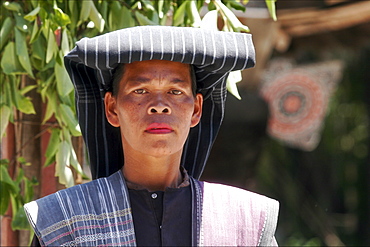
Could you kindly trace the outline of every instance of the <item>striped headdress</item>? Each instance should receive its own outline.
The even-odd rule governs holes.
[[[195,127],[191,129],[182,154],[182,164],[193,177],[199,178],[203,170],[224,115],[224,106],[226,98],[226,80],[230,71],[240,70],[255,66],[255,52],[250,34],[229,32],[213,31],[204,29],[187,27],[151,26],[139,26],[116,31],[92,38],[84,38],[77,42],[75,48],[65,56],[65,65],[76,90],[76,104],[79,122],[88,151],[93,178],[104,177],[114,173],[123,165],[123,155],[120,132],[119,128],[112,127],[106,120],[104,109],[104,93],[111,88],[112,75],[117,64],[156,59],[180,62],[193,65],[195,71],[198,91],[204,95],[203,113],[200,123]]]

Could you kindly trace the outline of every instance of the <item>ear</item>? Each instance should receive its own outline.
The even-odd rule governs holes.
[[[202,115],[203,97],[203,95],[199,93],[198,93],[195,98],[194,103],[194,110],[191,121],[191,127],[195,127],[199,122]]]
[[[116,110],[116,99],[112,94],[111,92],[107,92],[105,95],[104,103],[105,105],[105,111],[106,117],[109,123],[114,127],[119,127],[119,119]]]

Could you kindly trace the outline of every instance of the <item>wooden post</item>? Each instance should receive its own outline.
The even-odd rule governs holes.
[[[10,206],[5,215],[1,219],[1,246],[19,246],[18,235],[18,231],[13,231],[11,227],[12,215],[12,211]],[[2,140],[1,145],[1,158],[10,160],[14,157],[15,153],[15,130],[14,125],[10,123],[7,128],[6,133]],[[13,167],[9,167],[9,172],[12,177],[14,175],[14,171]]]

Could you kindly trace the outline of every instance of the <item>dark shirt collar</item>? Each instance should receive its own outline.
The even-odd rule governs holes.
[[[190,182],[189,181],[189,176],[185,168],[181,166],[180,165],[180,170],[182,177],[182,182],[176,187],[174,188],[181,188],[189,186]],[[125,179],[127,186],[129,189],[138,190],[145,190],[147,189],[143,186],[142,185],[131,182]],[[166,189],[167,190],[169,187],[166,188]]]

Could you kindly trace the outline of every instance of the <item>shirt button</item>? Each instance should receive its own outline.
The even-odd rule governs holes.
[[[152,193],[151,196],[153,199],[156,199],[158,195],[156,193]]]

